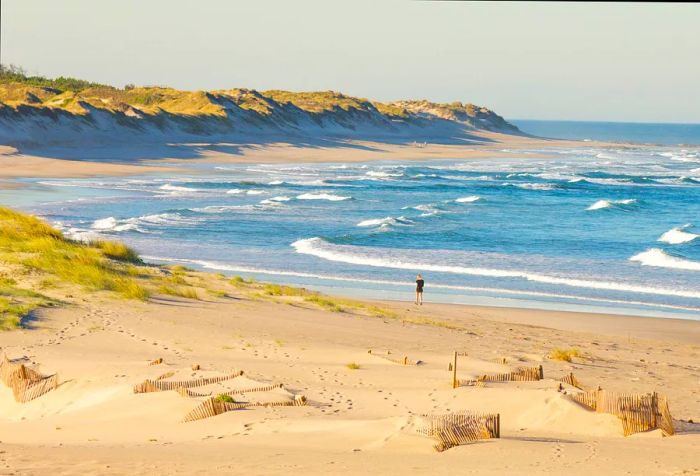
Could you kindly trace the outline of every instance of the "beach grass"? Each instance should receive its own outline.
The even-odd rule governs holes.
[[[200,299],[196,289],[192,287],[175,287],[163,284],[157,288],[157,292],[161,294],[174,296],[181,297],[188,299],[198,300]]]
[[[549,354],[549,358],[552,360],[563,361],[568,362],[572,362],[573,358],[579,358],[583,357],[582,353],[578,349],[574,348],[565,349],[561,348],[557,348],[552,350]]]
[[[230,403],[236,403],[235,399],[229,395],[227,394],[223,394],[223,393],[216,396],[215,399],[221,402]]]
[[[358,364],[354,362],[349,362],[351,363],[346,364],[346,367],[351,370],[357,370],[361,368],[362,367]]]

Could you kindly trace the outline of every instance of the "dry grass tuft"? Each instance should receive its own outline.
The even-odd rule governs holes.
[[[571,362],[573,358],[580,358],[584,356],[577,348],[563,349],[558,348],[550,351],[549,358],[552,360]]]

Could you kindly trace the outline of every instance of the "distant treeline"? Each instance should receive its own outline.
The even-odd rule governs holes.
[[[37,87],[43,87],[57,89],[63,91],[68,91],[79,92],[86,89],[95,87],[113,89],[118,89],[113,86],[97,83],[75,78],[61,76],[53,79],[40,76],[29,76],[23,68],[13,65],[4,65],[0,64],[0,83],[8,83],[15,82]]]

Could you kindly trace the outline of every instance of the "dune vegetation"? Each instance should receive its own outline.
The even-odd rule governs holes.
[[[88,292],[103,291],[120,298],[146,301],[151,296],[171,296],[200,301],[205,294],[219,300],[228,296],[227,286],[254,299],[309,306],[340,313],[345,312],[371,316],[397,318],[393,311],[349,299],[335,298],[301,288],[259,282],[241,277],[227,278],[223,275],[199,273],[180,265],[168,266],[153,266],[143,263],[135,250],[120,242],[101,240],[87,242],[75,241],[65,236],[58,230],[38,218],[0,206],[0,329],[17,328],[36,308],[59,304],[60,299],[35,292],[36,288],[54,295],[72,296],[70,289],[77,287]]]
[[[406,132],[415,126],[417,132],[430,125],[448,126],[451,135],[458,129],[482,129],[518,133],[517,128],[489,109],[459,102],[437,103],[421,100],[382,102],[350,96],[334,91],[295,92],[279,90],[260,91],[243,88],[208,91],[185,91],[163,86],[140,86],[128,85],[122,88],[69,77],[50,78],[28,75],[20,67],[0,65],[0,120],[7,120],[9,125],[24,122],[32,124],[42,118],[57,122],[78,120],[79,126],[100,129],[111,123],[103,132],[113,133],[117,129],[134,134],[158,131],[200,135],[227,134],[233,132],[289,131],[297,132],[310,128],[329,128],[336,131],[344,129],[349,133],[362,129],[387,133]],[[105,122],[107,115],[112,119]]]

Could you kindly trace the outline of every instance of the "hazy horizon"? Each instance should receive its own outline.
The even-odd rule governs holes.
[[[153,0],[142,5],[134,0],[94,2],[66,0],[59,3],[46,0],[6,0],[2,5],[2,63],[20,65],[32,74],[77,77],[118,86],[160,84],[182,89],[226,89],[240,86],[257,89],[332,90],[382,101],[419,98],[440,102],[464,101],[486,106],[508,119],[700,124],[700,90],[693,84],[700,75],[700,62],[693,60],[700,49],[700,4],[516,4],[388,1],[376,6],[366,1],[348,5],[317,2],[265,5],[242,4],[211,0],[194,4]]]

